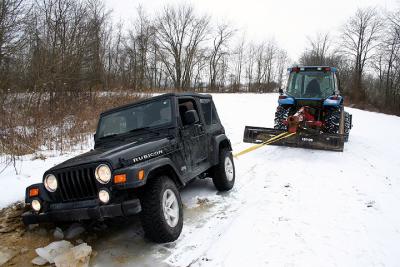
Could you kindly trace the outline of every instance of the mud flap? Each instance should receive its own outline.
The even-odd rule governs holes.
[[[283,146],[304,148],[326,150],[342,152],[344,147],[345,134],[312,133],[299,131],[297,134],[281,140],[271,143],[271,145],[276,145]],[[246,126],[245,128],[243,141],[247,143],[261,143],[267,141],[273,137],[285,132],[285,130],[276,129],[272,128],[267,128],[250,126]]]

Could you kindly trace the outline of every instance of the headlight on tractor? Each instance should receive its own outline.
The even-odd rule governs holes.
[[[111,170],[106,164],[102,164],[98,166],[95,171],[95,176],[98,181],[103,184],[104,184],[108,183],[111,179],[112,173],[111,175]]]
[[[56,191],[57,187],[58,187],[58,183],[56,178],[55,175],[51,174],[49,174],[45,177],[44,182],[45,187],[49,192],[53,192]]]

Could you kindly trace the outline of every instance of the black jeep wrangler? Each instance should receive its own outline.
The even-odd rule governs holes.
[[[234,186],[235,172],[231,144],[220,121],[211,96],[198,94],[165,94],[107,111],[101,114],[96,132],[94,149],[64,162],[46,171],[43,176],[43,183],[31,185],[26,190],[26,203],[30,206],[30,210],[22,215],[24,224],[30,224],[46,222],[94,220],[139,214],[146,236],[156,242],[168,242],[176,240],[181,232],[183,224],[183,214],[181,198],[178,190],[197,177],[201,178],[212,177],[215,187],[221,191],[228,191]]]

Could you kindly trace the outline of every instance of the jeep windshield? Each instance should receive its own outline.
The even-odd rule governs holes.
[[[146,132],[154,132],[150,129],[169,125],[172,121],[172,108],[170,99],[161,99],[161,100],[140,104],[121,110],[102,116],[100,119],[96,136],[99,139],[104,139],[108,137],[115,137],[134,132],[138,132],[142,130],[146,130]]]
[[[319,71],[301,71],[299,72],[291,72],[289,78],[287,90],[287,94],[296,98],[326,98],[331,95],[335,92],[334,81],[333,73],[329,72]]]

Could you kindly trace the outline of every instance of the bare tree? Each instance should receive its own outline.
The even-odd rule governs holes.
[[[223,65],[224,57],[229,53],[228,48],[228,43],[231,38],[234,34],[235,30],[230,28],[229,24],[222,24],[217,26],[216,35],[213,39],[209,62],[209,87],[213,92],[217,86],[216,81],[218,74],[224,70]]]
[[[29,10],[26,1],[20,0],[2,0],[0,3],[0,90],[8,87],[11,82],[9,81],[10,69],[14,66],[12,61],[22,48],[25,39],[23,33],[24,20]]]
[[[366,65],[373,55],[374,50],[377,46],[380,35],[379,35],[382,28],[382,23],[377,11],[373,8],[367,8],[363,9],[358,9],[355,15],[348,20],[342,31],[342,51],[353,60],[353,73],[354,77],[351,95],[355,101],[361,101],[365,100],[365,91],[362,84],[362,80]]]
[[[306,50],[302,55],[299,62],[303,65],[313,65],[315,66],[328,65],[327,63],[329,55],[329,51],[331,44],[329,33],[318,33],[314,38],[307,36],[308,42]]]
[[[388,109],[396,110],[396,105],[399,105],[400,99],[399,92],[400,94],[400,17],[399,19],[400,11],[392,12],[387,15],[384,34],[379,47],[378,52],[373,59],[373,66],[376,72],[378,84],[373,96],[380,94],[378,99],[384,99],[378,103],[387,108]]]
[[[196,57],[198,53],[200,44],[204,41],[208,33],[209,17],[205,15],[201,16],[197,16],[192,6],[186,5],[180,5],[178,6],[166,6],[158,17],[156,24],[157,39],[160,51],[161,59],[168,73],[173,81],[175,88],[179,90],[183,88],[189,88],[191,84],[193,69],[196,62]]]
[[[245,39],[243,35],[237,46],[234,50],[235,61],[234,59],[235,64],[234,68],[235,72],[233,75],[234,79],[233,81],[234,91],[239,91],[240,89],[241,84],[242,80],[242,76],[244,61],[245,43]]]

